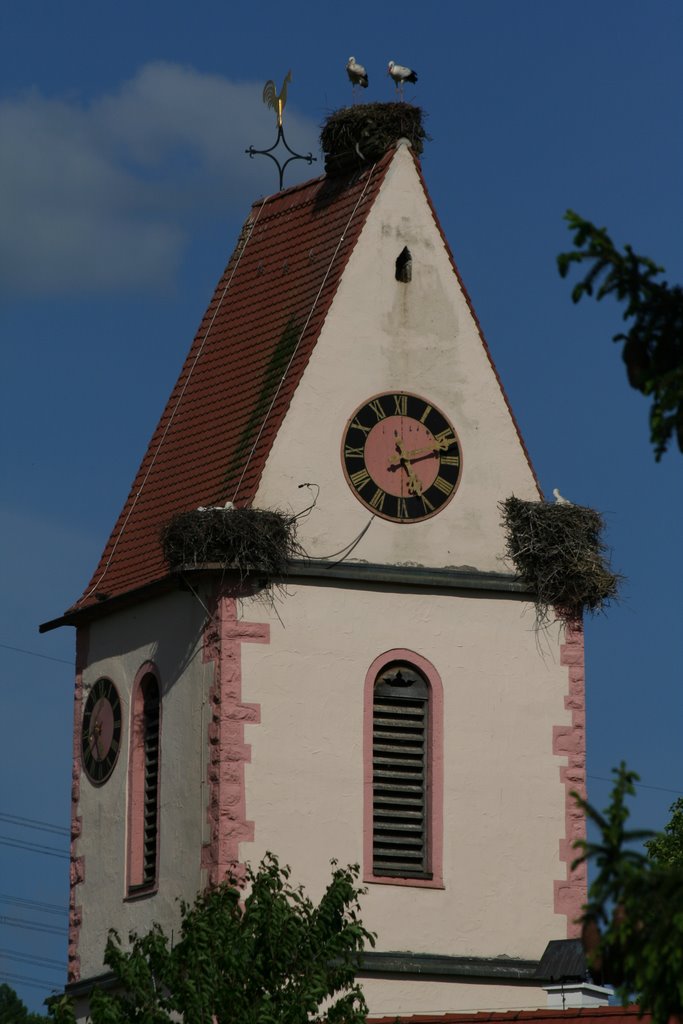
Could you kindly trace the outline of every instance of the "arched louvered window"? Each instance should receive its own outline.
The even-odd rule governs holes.
[[[425,679],[408,665],[400,664],[388,668],[378,677],[374,689],[373,714],[373,872],[378,875],[406,877],[428,877],[427,837],[428,833],[427,807],[428,769],[427,747],[429,720],[429,691]]]
[[[134,690],[132,713],[129,786],[128,857],[128,894],[133,895],[154,889],[157,883],[158,865],[160,762],[160,716],[161,708],[159,683],[155,673],[148,670],[139,674]]]
[[[427,660],[409,651],[394,651],[376,660],[366,680],[365,737],[365,846],[365,880],[399,884],[441,886],[442,802],[442,692],[439,677]],[[391,658],[391,654],[404,656]]]

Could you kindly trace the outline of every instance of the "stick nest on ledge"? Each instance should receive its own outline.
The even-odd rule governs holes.
[[[592,614],[603,610],[617,597],[623,577],[611,571],[608,549],[603,540],[604,522],[602,515],[593,509],[570,504],[524,501],[511,496],[499,505],[506,536],[506,554],[520,575],[533,587],[536,594],[536,623],[539,628],[548,624],[555,615],[567,621],[578,621],[586,611]]]
[[[161,531],[161,541],[165,559],[172,570],[184,567],[196,567],[213,563],[238,572],[241,582],[252,575],[268,581],[285,574],[289,560],[302,555],[303,551],[296,539],[296,518],[277,511],[248,508],[218,508],[199,509],[175,515]]]
[[[340,109],[329,116],[321,129],[320,141],[325,157],[325,170],[328,175],[344,174],[379,160],[389,148],[402,138],[408,139],[417,156],[422,153],[424,140],[429,140],[423,126],[423,112],[419,107],[400,102],[360,104]]]

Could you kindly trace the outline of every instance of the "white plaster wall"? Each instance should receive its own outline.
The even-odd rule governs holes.
[[[353,554],[354,559],[393,563],[412,561],[431,566],[470,565],[482,570],[502,571],[503,539],[497,502],[513,494],[534,501],[538,492],[507,407],[429,207],[409,150],[403,145],[398,150],[345,271],[315,349],[267,461],[254,506],[303,509],[310,492],[297,489],[300,483],[312,481],[320,486],[317,507],[300,525],[300,537],[310,556],[323,557],[340,549],[358,535],[371,516],[349,489],[342,472],[340,446],[346,422],[360,404],[380,391],[410,391],[426,398],[448,416],[459,435],[462,451],[462,474],[457,494],[440,514],[426,522],[396,525],[377,518]],[[413,278],[408,285],[395,281],[395,260],[406,244],[413,255]]]
[[[547,1004],[547,994],[543,989],[525,985],[473,983],[462,980],[442,979],[421,980],[400,978],[388,979],[371,978],[362,980],[363,989],[372,1016],[395,1016],[399,1006],[401,1015],[461,1013],[486,1010],[505,1011],[545,1008]]]
[[[565,876],[565,865],[559,861],[559,841],[565,832],[565,796],[558,769],[567,760],[552,753],[553,726],[570,722],[563,700],[567,687],[566,668],[560,667],[556,635],[539,639],[532,629],[533,610],[516,599],[431,593],[392,593],[386,588],[295,585],[277,608],[283,624],[272,619],[270,645],[242,645],[243,700],[261,704],[261,724],[246,729],[245,739],[252,747],[252,762],[246,769],[246,815],[255,822],[255,842],[241,844],[242,856],[254,862],[270,849],[293,867],[293,874],[317,899],[330,877],[329,859],[336,857],[343,863],[363,862],[363,686],[369,666],[383,651],[405,647],[431,660],[444,685],[444,890],[371,883],[363,902],[363,922],[378,935],[377,948],[449,955],[540,957],[549,939],[566,937],[566,919],[554,913],[553,881]],[[259,621],[265,610],[247,607],[246,618]]]
[[[206,828],[206,718],[204,707],[214,668],[203,664],[200,645],[204,611],[192,595],[177,593],[95,622],[90,628],[88,666],[83,674],[85,699],[89,687],[103,675],[114,681],[123,704],[123,744],[113,774],[103,786],[95,787],[81,774],[79,812],[82,819],[82,834],[77,846],[77,855],[85,857],[85,882],[76,889],[76,901],[84,909],[79,945],[83,979],[103,971],[102,957],[109,927],[117,928],[124,940],[132,928],[144,934],[156,920],[168,932],[179,925],[178,897],[191,901],[201,886],[200,867],[201,844]],[[126,901],[126,799],[132,686],[140,667],[150,659],[159,669],[162,697],[159,893],[151,896]]]

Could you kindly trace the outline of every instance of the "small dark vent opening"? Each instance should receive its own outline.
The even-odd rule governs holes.
[[[405,247],[396,259],[395,268],[395,276],[397,281],[407,283],[412,280],[412,257],[409,248]]]

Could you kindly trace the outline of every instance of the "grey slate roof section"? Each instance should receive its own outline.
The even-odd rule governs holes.
[[[537,977],[541,980],[549,982],[571,981],[585,981],[589,975],[586,959],[582,944],[579,939],[565,939],[563,940],[551,940],[548,944],[539,963]]]

